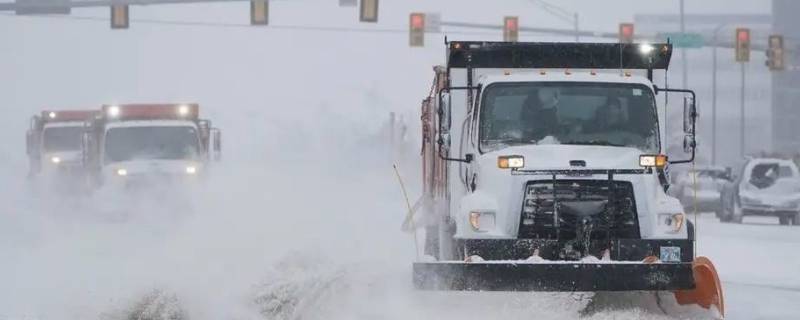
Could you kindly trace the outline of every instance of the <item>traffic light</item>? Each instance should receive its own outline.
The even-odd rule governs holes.
[[[251,25],[268,25],[269,18],[268,11],[269,5],[268,0],[251,0],[250,11],[250,15]]]
[[[519,20],[517,16],[508,16],[504,18],[503,37],[504,41],[509,42],[517,42],[519,37]]]
[[[378,0],[361,0],[360,7],[360,22],[372,22],[374,23],[378,21]]]
[[[111,16],[110,23],[112,29],[129,29],[129,5],[111,5]]]
[[[735,49],[735,62],[749,62],[750,58],[750,40],[751,42],[750,34],[750,30],[747,28],[736,28]]]
[[[634,41],[634,24],[630,23],[620,23],[619,26],[619,42],[622,43],[633,43]]]
[[[767,58],[766,64],[771,71],[777,71],[784,70],[785,67],[784,62],[784,49],[783,36],[779,35],[770,35],[768,39],[768,49],[766,50]]]
[[[410,31],[409,36],[409,45],[412,47],[424,47],[425,27],[425,13],[410,13],[409,28]]]

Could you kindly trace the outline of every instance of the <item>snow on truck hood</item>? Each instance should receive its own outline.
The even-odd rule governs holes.
[[[482,158],[486,161],[485,165],[496,166],[497,156],[519,155],[524,157],[524,169],[562,169],[566,168],[583,169],[570,166],[570,161],[577,160],[585,161],[586,165],[585,169],[642,169],[639,165],[639,156],[644,153],[636,148],[626,147],[579,145],[526,145],[522,146],[512,146],[483,154]]]

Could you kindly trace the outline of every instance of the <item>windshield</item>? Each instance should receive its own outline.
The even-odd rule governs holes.
[[[82,126],[65,126],[63,127],[48,127],[44,129],[42,141],[44,150],[46,152],[77,151],[81,149],[81,144],[83,128]]]
[[[790,166],[773,163],[760,163],[762,164],[757,164],[751,169],[750,178],[750,183],[760,189],[768,188],[775,184],[778,181],[784,179],[794,179],[794,172]]]
[[[167,160],[196,159],[198,155],[198,138],[195,128],[187,126],[179,126],[169,127],[155,126],[153,127],[125,127],[109,129],[106,134],[105,145],[105,159],[106,163],[142,159],[163,159]]]
[[[644,152],[657,153],[659,149],[657,116],[652,91],[645,86],[636,84],[563,82],[531,82],[525,83],[492,84],[485,89],[480,114],[480,142],[481,151],[488,152],[514,145],[529,144],[564,144],[621,146],[638,148]]]

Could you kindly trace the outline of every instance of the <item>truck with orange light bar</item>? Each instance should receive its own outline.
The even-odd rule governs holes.
[[[123,104],[103,106],[100,113],[90,122],[83,140],[83,153],[91,184],[95,189],[103,187],[116,187],[123,190],[137,189],[138,190],[193,181],[199,179],[208,169],[210,162],[219,160],[221,156],[221,132],[212,126],[210,120],[200,119],[199,104]]]
[[[694,304],[721,317],[724,312],[722,292],[714,266],[706,257],[697,257],[694,250],[695,231],[678,199],[668,195],[668,166],[694,162],[695,96],[692,90],[670,89],[654,84],[654,73],[667,70],[672,51],[671,44],[468,42],[447,42],[446,65],[433,67],[435,74],[430,92],[422,104],[423,151],[422,156],[423,195],[406,224],[425,236],[418,261],[413,264],[413,285],[422,290],[611,292],[616,291],[641,291],[672,296],[676,306]],[[680,96],[684,110],[682,161],[666,157],[665,107],[659,107],[656,96]]]
[[[84,183],[84,173],[81,155],[81,140],[85,122],[91,119],[98,112],[94,110],[47,110],[31,118],[30,127],[26,135],[26,148],[29,161],[29,170],[28,177],[35,180],[45,180],[49,183],[55,183],[66,188],[58,188],[62,190],[75,190]]]

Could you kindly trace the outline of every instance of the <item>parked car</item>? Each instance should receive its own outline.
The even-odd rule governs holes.
[[[777,216],[781,225],[800,225],[800,173],[794,161],[770,158],[754,158],[747,161],[736,179],[723,187],[722,198],[722,212],[717,217],[723,222],[741,223],[744,216]]]
[[[722,209],[721,192],[725,185],[732,182],[732,177],[731,168],[715,166],[709,166],[707,167],[699,167],[692,171],[684,171],[678,172],[673,175],[673,181],[671,190],[671,194],[679,199],[687,212],[694,211],[696,207],[697,212],[713,212],[720,216]],[[694,177],[691,175],[694,171]]]

